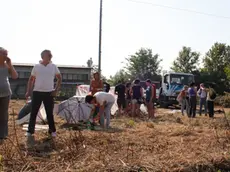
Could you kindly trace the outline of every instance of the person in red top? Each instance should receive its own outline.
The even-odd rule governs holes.
[[[178,101],[181,105],[181,112],[183,116],[184,114],[185,105],[187,110],[188,108],[188,102],[186,98],[187,98],[187,96],[188,86],[185,85],[183,89],[178,96],[177,101],[178,99]]]

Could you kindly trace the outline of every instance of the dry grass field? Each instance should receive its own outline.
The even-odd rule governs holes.
[[[149,171],[164,172],[168,171],[173,172],[175,171],[188,172],[198,171],[203,172],[219,172],[230,171],[230,128],[228,118],[223,114],[217,114],[213,120],[203,116],[191,119],[176,113],[172,114],[169,109],[157,109],[157,117],[151,122],[139,119],[133,119],[126,117],[117,117],[112,120],[112,130],[106,131],[76,130],[76,127],[65,125],[64,121],[56,117],[57,132],[58,136],[52,140],[47,139],[47,134],[43,131],[38,131],[35,136],[36,142],[32,148],[28,147],[22,126],[16,126],[15,121],[18,110],[22,107],[24,101],[12,101],[10,107],[11,114],[9,123],[10,135],[3,145],[0,145],[0,167],[2,171],[40,171],[38,172],[53,171],[67,172],[76,171],[85,171],[89,172],[94,171]]]

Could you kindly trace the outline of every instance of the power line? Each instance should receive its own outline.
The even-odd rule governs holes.
[[[192,13],[196,13],[197,14],[209,16],[219,18],[226,19],[230,20],[230,17],[228,16],[222,16],[209,13],[202,12],[188,9],[174,7],[165,5],[157,4],[149,2],[136,0],[126,0],[128,1],[141,4],[149,5],[158,7],[170,9],[175,10],[188,12]]]

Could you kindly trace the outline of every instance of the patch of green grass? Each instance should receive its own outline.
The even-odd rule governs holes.
[[[126,127],[131,128],[133,128],[135,125],[135,121],[134,120],[130,120],[126,123]]]

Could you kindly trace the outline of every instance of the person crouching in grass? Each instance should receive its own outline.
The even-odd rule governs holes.
[[[45,109],[47,117],[49,127],[49,131],[47,132],[53,137],[57,136],[56,135],[56,131],[53,114],[54,102],[54,98],[56,95],[60,87],[62,78],[59,70],[56,65],[51,62],[52,56],[51,51],[49,50],[44,50],[41,54],[42,62],[41,60],[39,64],[36,64],[32,70],[30,78],[29,78],[26,96],[27,99],[29,97],[34,83],[34,86],[32,100],[32,108],[29,123],[28,130],[26,134],[28,137],[33,135],[35,131],[35,126],[37,114],[39,110],[42,103],[43,102]],[[54,89],[54,82],[55,76],[57,80],[56,86]]]
[[[110,127],[111,110],[113,105],[114,105],[115,101],[115,99],[113,95],[109,93],[103,92],[98,92],[94,94],[94,96],[91,95],[87,95],[85,99],[86,102],[90,104],[97,104],[99,106],[100,124],[102,128],[104,128],[109,129]],[[105,116],[106,118],[106,124],[105,121]]]

